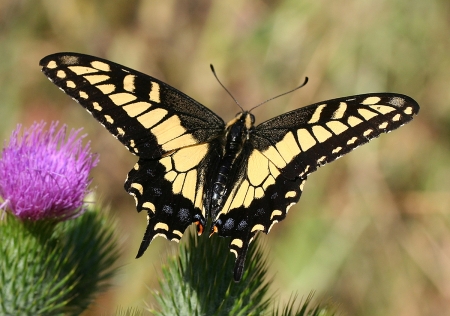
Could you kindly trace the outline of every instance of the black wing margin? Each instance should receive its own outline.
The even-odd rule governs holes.
[[[120,141],[134,154],[146,158],[158,158],[171,151],[186,146],[207,142],[223,131],[224,123],[222,119],[201,104],[174,88],[152,77],[134,70],[101,58],[75,53],[57,53],[43,58],[40,62],[43,72],[51,81],[85,108]]]

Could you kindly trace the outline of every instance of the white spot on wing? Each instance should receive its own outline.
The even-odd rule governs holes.
[[[93,67],[99,70],[105,71],[109,71],[111,70],[109,65],[103,62],[99,61],[94,61],[92,62],[91,63],[92,67]]]
[[[76,85],[73,81],[69,80],[67,81],[66,82],[66,86],[69,88],[76,88]]]
[[[136,102],[124,106],[122,107],[127,113],[130,117],[135,117],[139,115],[148,110],[151,106],[151,104],[147,102]]]
[[[145,202],[142,204],[142,208],[144,208],[153,212],[154,214],[156,210],[156,209],[154,204],[150,202]]]
[[[103,85],[98,85],[96,86],[101,92],[105,94],[109,94],[113,92],[114,92],[115,88],[116,87],[112,84],[105,84]]]
[[[348,128],[346,125],[339,121],[331,121],[326,123],[327,127],[331,129],[336,135],[338,135],[347,130]]]
[[[90,67],[82,66],[69,66],[68,69],[72,71],[78,75],[82,75],[91,73],[95,73],[99,71],[98,70]]]
[[[352,137],[348,142],[347,140],[347,145],[352,145],[353,144],[357,141],[357,137]]]
[[[294,197],[296,196],[296,192],[294,191],[289,191],[285,194],[285,198],[289,198]]]
[[[319,121],[321,114],[322,110],[328,105],[325,104],[320,104],[315,110],[311,118],[308,122],[310,124],[317,123]]]
[[[333,119],[341,119],[344,115],[347,109],[347,103],[344,102],[340,102],[338,109],[333,113],[332,118]]]
[[[79,96],[84,99],[88,99],[88,95],[83,91],[79,91]]]
[[[150,128],[157,124],[157,123],[161,121],[168,112],[166,110],[159,108],[158,108],[137,117],[137,120],[141,123],[143,127],[148,128]]]
[[[386,114],[396,110],[394,107],[383,105],[370,105],[370,109],[371,108],[382,114]]]
[[[128,93],[118,93],[110,95],[109,96],[109,97],[114,103],[115,104],[119,106],[135,100],[137,98],[135,95]]]
[[[114,122],[114,121],[111,116],[107,115],[104,116],[107,122],[111,124],[115,123]]]
[[[319,125],[316,125],[312,127],[312,132],[313,130],[314,135],[319,142],[322,143],[324,142],[332,136],[332,134],[327,130],[323,127]]]
[[[250,182],[253,186],[258,186],[266,179],[269,174],[268,159],[257,150],[253,150],[248,160],[248,170],[247,174]]]
[[[136,191],[137,189],[142,196],[143,193],[143,186],[141,184],[137,183],[133,183],[132,182],[131,187],[136,189]]]
[[[231,243],[231,245],[234,245],[239,248],[242,248],[243,244],[243,241],[240,239],[233,239]]]
[[[64,78],[66,77],[66,73],[62,70],[58,70],[56,75],[57,75],[58,78]]]
[[[169,229],[168,225],[166,223],[160,222],[156,224],[155,223],[154,230],[161,229],[168,231]]]
[[[46,67],[50,69],[58,68],[57,67],[57,63],[53,60],[52,60],[49,62],[48,63]]]
[[[282,212],[279,210],[274,210],[271,214],[270,220],[272,220],[275,216],[279,216],[282,215]]]
[[[309,132],[308,130],[302,128],[297,131],[298,140],[300,144],[301,148],[301,150],[306,151],[315,145],[316,143],[315,139],[312,136]]]
[[[260,224],[257,224],[253,226],[251,230],[251,232],[256,231],[264,231],[264,226]]]
[[[172,157],[175,165],[175,169],[180,172],[185,172],[194,168],[198,166],[198,165],[203,159],[206,155],[208,151],[209,145],[206,143],[199,145],[195,146],[191,146],[183,148],[176,152]]]
[[[151,89],[149,95],[151,101],[158,103],[160,103],[160,87],[158,83],[156,82],[151,82]]]
[[[358,113],[366,120],[368,120],[378,115],[377,113],[370,111],[366,109],[361,109],[363,108],[359,109],[358,108]]]
[[[362,120],[354,116],[349,116],[348,120],[348,124],[353,127],[363,122]]]
[[[369,97],[365,99],[361,102],[361,104],[366,105],[370,105],[377,104],[381,99],[380,97],[372,96],[370,97]]]
[[[107,80],[111,78],[110,77],[106,75],[85,75],[87,76],[82,76],[93,85]]]
[[[135,76],[130,74],[125,76],[123,82],[123,86],[124,90],[128,91],[129,92],[134,92],[135,88],[134,82],[135,78]]]
[[[399,121],[401,119],[401,115],[400,114],[396,114],[392,119],[392,121]]]
[[[388,122],[384,122],[382,123],[378,126],[380,129],[384,129],[388,126]]]
[[[92,104],[94,109],[97,111],[102,111],[103,109],[99,104],[98,102],[93,102],[93,104]]]

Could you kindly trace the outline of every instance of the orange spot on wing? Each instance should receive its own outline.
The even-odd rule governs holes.
[[[204,229],[203,225],[199,222],[201,221],[196,221],[195,223],[197,226],[197,232],[199,236],[203,233]]]

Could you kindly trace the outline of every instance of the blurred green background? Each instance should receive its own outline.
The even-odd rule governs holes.
[[[304,297],[313,289],[317,299],[334,302],[346,315],[450,315],[450,30],[450,0],[353,0],[331,1],[304,0],[254,1],[179,1],[21,0],[0,0],[0,136],[5,140],[18,122],[29,125],[36,120],[58,120],[74,128],[84,127],[94,151],[100,154],[100,163],[93,173],[97,199],[103,202],[119,220],[118,235],[124,247],[119,272],[110,290],[100,296],[85,315],[110,315],[118,307],[141,306],[153,303],[148,288],[156,288],[160,262],[166,254],[176,252],[176,244],[157,238],[141,260],[134,259],[145,228],[145,215],[136,213],[133,199],[123,190],[123,181],[136,159],[81,107],[61,92],[40,73],[39,60],[48,54],[65,51],[85,53],[109,59],[159,78],[186,93],[228,120],[239,110],[210,73],[209,64],[213,63],[220,78],[242,105],[247,109],[266,99],[295,87],[308,76],[310,80],[306,87],[254,110],[258,122],[308,104],[342,96],[372,92],[396,92],[409,95],[418,101],[422,110],[414,121],[389,135],[385,135],[311,175],[302,198],[291,210],[287,219],[274,227],[270,234],[261,238],[267,249],[271,274],[274,278],[273,290],[286,302],[293,291]]]

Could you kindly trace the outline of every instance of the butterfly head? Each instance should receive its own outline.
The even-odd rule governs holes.
[[[255,121],[255,119],[254,115],[247,111],[243,111],[238,113],[237,113],[235,117],[227,123],[226,128],[226,130],[229,130],[231,126],[236,125],[236,124],[241,126],[245,128],[246,130],[250,130],[254,125]]]
[[[228,143],[244,142],[248,138],[249,134],[252,129],[254,125],[255,119],[254,115],[246,111],[244,111],[237,114],[234,119],[228,122],[226,126],[226,131]]]

